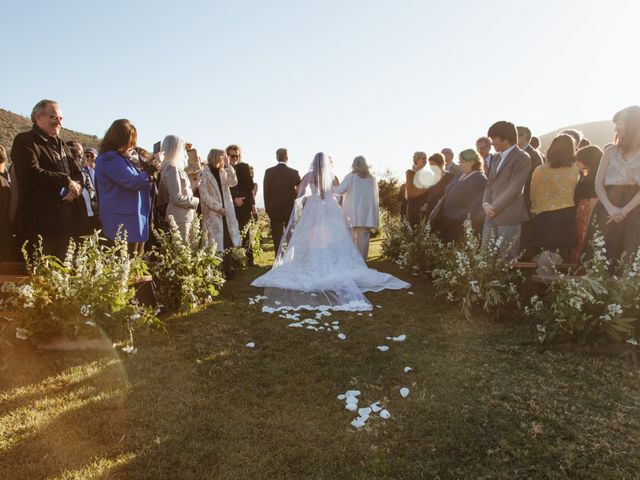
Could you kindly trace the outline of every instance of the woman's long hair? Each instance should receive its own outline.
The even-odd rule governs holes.
[[[114,121],[105,134],[99,148],[99,153],[102,154],[111,151],[116,151],[123,154],[136,145],[137,141],[137,131],[134,125],[127,119],[120,119],[115,121]]]
[[[370,172],[370,168],[366,160],[363,156],[358,156],[354,158],[352,166],[352,173],[356,174],[362,178],[370,178],[373,176]]]
[[[210,169],[217,168],[217,164],[221,156],[224,158],[226,157],[226,153],[224,150],[216,149],[214,148],[209,151],[207,158],[207,162]],[[212,163],[213,161],[217,162],[213,165]]]
[[[615,144],[619,147],[621,154],[628,154],[640,150],[640,106],[630,106],[618,112],[614,115],[613,120],[616,123],[624,122],[625,127],[623,136],[616,134]]]
[[[184,139],[176,135],[166,135],[162,142],[161,149],[164,153],[164,157],[161,168],[168,166],[172,166],[178,169],[184,170],[187,165],[187,156],[185,148],[185,143]]]

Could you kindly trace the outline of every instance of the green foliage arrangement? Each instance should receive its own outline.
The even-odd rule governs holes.
[[[10,294],[6,301],[8,308],[15,312],[16,337],[24,340],[30,337],[43,338],[60,335],[72,337],[79,335],[93,336],[103,330],[113,339],[125,341],[129,348],[133,348],[134,331],[143,326],[162,327],[153,308],[139,304],[135,297],[134,281],[148,272],[143,258],[129,258],[126,238],[118,238],[113,246],[106,246],[97,232],[77,243],[71,241],[64,260],[44,254],[41,238],[30,256],[23,247],[24,258],[31,276],[28,284],[20,285],[9,283],[3,284],[2,291]]]
[[[253,253],[254,259],[258,259],[264,252],[262,248],[263,239],[265,235],[265,231],[268,231],[268,216],[266,219],[266,230],[264,225],[266,214],[259,216],[258,219],[252,219],[246,224],[241,233],[241,238],[245,238],[247,234],[251,240],[251,248]]]
[[[519,290],[525,280],[519,269],[513,267],[515,260],[510,260],[498,253],[503,238],[491,239],[484,246],[472,228],[471,223],[468,219],[465,223],[465,235],[462,243],[452,243],[448,254],[438,256],[441,265],[432,271],[433,284],[437,297],[442,297],[451,302],[461,303],[463,313],[467,319],[471,319],[473,311],[477,309],[498,319],[508,315],[520,315],[520,301]]]
[[[637,344],[635,329],[640,319],[640,249],[635,255],[630,264],[621,264],[618,275],[612,273],[612,265],[605,255],[606,251],[603,236],[597,231],[592,241],[593,256],[585,262],[579,275],[557,273],[556,280],[551,283],[542,299],[537,296],[532,297],[530,306],[525,307],[525,314],[537,321],[537,343],[540,350],[544,350],[553,342],[575,341],[581,344],[594,344],[603,339]]]
[[[390,170],[386,170],[378,181],[379,201],[380,208],[385,210],[390,213],[396,215],[400,213],[400,201],[398,195],[399,195],[400,187],[399,181]]]
[[[152,230],[158,243],[148,255],[150,269],[158,289],[158,300],[164,310],[190,312],[206,306],[213,301],[224,281],[221,269],[222,259],[217,253],[215,244],[208,246],[206,231],[202,231],[199,217],[195,218],[191,226],[189,238],[183,241],[173,217],[169,217],[169,231]]]

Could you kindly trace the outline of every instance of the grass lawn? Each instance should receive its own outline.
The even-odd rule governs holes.
[[[217,304],[195,315],[166,318],[168,337],[158,332],[137,336],[137,355],[97,352],[37,352],[20,343],[13,347],[0,346],[0,479],[8,479],[348,479],[538,479],[632,479],[640,477],[640,387],[637,374],[626,361],[565,348],[539,355],[530,343],[535,327],[514,322],[496,323],[481,318],[466,322],[456,309],[433,299],[427,279],[411,276],[378,259],[379,245],[374,243],[370,264],[411,281],[413,296],[404,291],[367,295],[376,307],[372,315],[334,314],[325,321],[338,321],[348,339],[341,341],[335,334],[288,327],[289,320],[261,313],[259,305],[249,306],[248,298],[263,292],[249,287],[250,280],[267,269],[273,255],[264,255],[261,266],[247,270],[226,284]],[[356,417],[335,396],[349,389],[360,389],[362,407],[379,399],[392,415],[388,421],[373,416],[360,431],[349,424]],[[384,339],[406,333],[403,344]],[[401,386],[411,389],[407,399],[399,395]],[[375,346],[390,345],[389,351],[379,352]],[[256,348],[244,347],[251,340]]]

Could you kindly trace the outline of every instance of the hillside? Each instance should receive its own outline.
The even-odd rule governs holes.
[[[32,125],[30,119],[6,110],[0,108],[0,145],[4,146],[9,153],[15,136],[19,133],[30,129]],[[60,136],[65,140],[77,140],[86,146],[97,147],[100,141],[98,137],[77,132],[63,128]]]
[[[568,129],[575,129],[583,132],[584,136],[589,139],[592,143],[601,147],[608,143],[613,141],[614,137],[614,125],[612,121],[596,121],[598,122],[593,122],[563,127],[548,133],[540,136],[542,144],[542,150],[546,152],[554,137],[563,130]]]

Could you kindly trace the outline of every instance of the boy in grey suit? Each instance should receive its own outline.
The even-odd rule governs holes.
[[[531,161],[529,155],[517,146],[517,130],[515,124],[501,120],[491,126],[488,133],[496,153],[492,160],[484,195],[483,200],[483,206],[486,216],[483,231],[483,242],[485,246],[491,237],[495,238],[499,243],[499,254],[512,258],[518,257],[519,251],[519,239],[521,231],[521,223],[530,219],[524,197],[524,189],[531,170]]]

